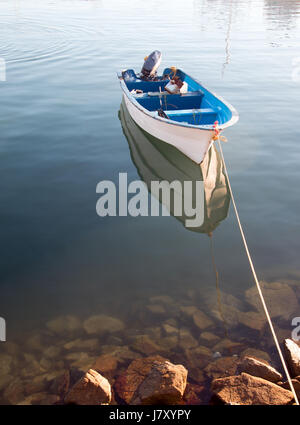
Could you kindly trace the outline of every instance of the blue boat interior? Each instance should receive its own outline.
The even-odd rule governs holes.
[[[186,74],[181,70],[176,69],[176,75],[183,81],[187,83],[188,89],[187,93],[177,94],[170,94],[165,91],[165,87],[174,75],[174,71],[169,68],[165,68],[162,76],[156,78],[155,81],[146,81],[139,78],[132,69],[123,71],[122,76],[125,83],[129,91],[140,105],[149,111],[157,111],[162,109],[170,120],[195,125],[213,125],[216,120],[221,124],[223,124],[230,120],[232,116],[231,110],[219,99],[206,89],[199,83]]]

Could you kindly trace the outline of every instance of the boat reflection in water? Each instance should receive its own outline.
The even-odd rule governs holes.
[[[200,165],[191,160],[172,146],[157,139],[145,132],[139,127],[136,124],[130,116],[123,101],[119,112],[119,116],[123,130],[129,145],[132,159],[140,177],[146,184],[150,193],[151,182],[156,181],[162,182],[163,181],[171,182],[178,181],[182,183],[189,181],[193,181],[193,191],[192,195],[194,200],[196,186],[195,181],[203,181],[204,185],[204,220],[201,226],[197,227],[186,227],[187,229],[201,233],[205,233],[210,236],[219,223],[227,217],[230,201],[230,196],[226,178],[220,156],[214,145],[213,145]],[[187,218],[183,211],[182,215],[174,215],[173,212],[172,200],[168,206],[160,199],[169,212],[184,224]]]

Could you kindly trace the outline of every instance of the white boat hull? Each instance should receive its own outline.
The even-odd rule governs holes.
[[[175,147],[184,154],[195,162],[199,164],[203,161],[205,155],[213,143],[212,137],[213,137],[215,131],[209,129],[207,130],[182,126],[163,121],[145,113],[139,108],[132,103],[125,93],[123,95],[126,106],[133,120],[144,130],[155,137]]]

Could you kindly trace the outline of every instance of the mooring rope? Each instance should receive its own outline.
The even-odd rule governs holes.
[[[283,354],[278,341],[268,309],[260,286],[250,253],[237,208],[234,197],[225,161],[221,144],[220,135],[220,131],[218,128],[218,120],[214,124],[215,135],[213,136],[213,140],[217,140],[225,172],[227,179],[232,202],[240,231],[245,249],[251,269],[263,307],[277,350],[285,373],[291,390],[293,394],[296,404],[299,405],[299,401],[290,376]],[[226,140],[222,135],[222,140]]]
[[[228,332],[227,323],[225,319],[222,306],[221,293],[219,283],[219,273],[216,264],[214,252],[213,236],[211,231],[208,235],[210,239],[210,248],[212,263],[215,275],[216,280],[216,284],[217,302],[220,315],[222,321],[223,321],[225,331],[225,335],[228,339],[229,335]]]

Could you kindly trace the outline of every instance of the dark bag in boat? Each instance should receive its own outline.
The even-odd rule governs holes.
[[[151,81],[156,79],[157,74],[157,70],[161,62],[162,57],[162,53],[160,51],[154,50],[150,55],[145,58],[144,64],[141,71],[140,76],[141,79],[147,81]]]

